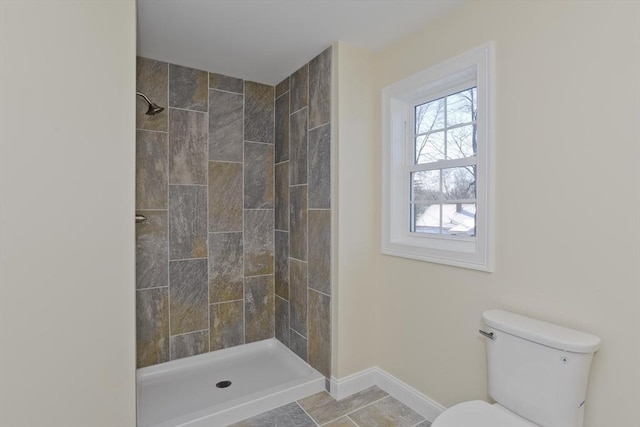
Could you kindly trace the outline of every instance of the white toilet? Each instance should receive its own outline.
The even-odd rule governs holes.
[[[489,394],[497,403],[493,405],[483,401],[471,401],[458,404],[444,411],[434,422],[432,427],[582,427],[588,376],[593,354],[598,350],[601,340],[596,336],[500,310],[491,310],[483,313],[482,317],[487,328],[479,332],[487,337],[488,384]]]

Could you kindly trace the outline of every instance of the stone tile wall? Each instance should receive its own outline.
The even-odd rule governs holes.
[[[136,210],[147,217],[147,221],[136,225],[137,346],[138,368],[267,338],[274,337],[274,219],[274,127],[275,87],[138,57],[137,72],[137,89],[166,110],[155,116],[145,116],[146,103],[139,97],[137,109],[137,147]]]
[[[138,57],[137,88],[166,110],[155,116],[145,116],[146,103],[139,98],[137,110],[137,157],[136,210],[148,220],[136,225],[137,249],[137,310],[138,368],[275,336],[324,375],[331,376],[331,174],[331,47],[275,87]]]
[[[331,273],[330,268],[331,246],[331,119],[331,48],[329,48],[275,87],[275,319],[275,336],[325,376],[331,376]]]

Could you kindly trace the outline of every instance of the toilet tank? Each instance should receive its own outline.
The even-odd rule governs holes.
[[[491,310],[483,313],[483,320],[486,326],[487,332],[493,333],[494,339],[487,339],[488,383],[489,394],[499,404],[520,416],[542,427],[582,427],[588,376],[593,355],[599,348],[600,338],[590,334],[544,322],[501,310]]]

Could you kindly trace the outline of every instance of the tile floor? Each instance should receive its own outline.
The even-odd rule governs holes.
[[[329,427],[428,427],[432,424],[423,417],[382,390],[374,386],[339,401],[334,400],[326,391],[318,393],[296,402],[291,403],[232,425],[232,427],[314,427],[318,426]]]

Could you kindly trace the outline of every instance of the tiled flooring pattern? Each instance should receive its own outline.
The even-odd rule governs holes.
[[[321,392],[296,402],[291,403],[240,422],[231,427],[314,427],[318,426],[329,427],[428,427],[432,424],[423,417],[382,390],[375,386],[338,401],[334,400],[327,392]]]

